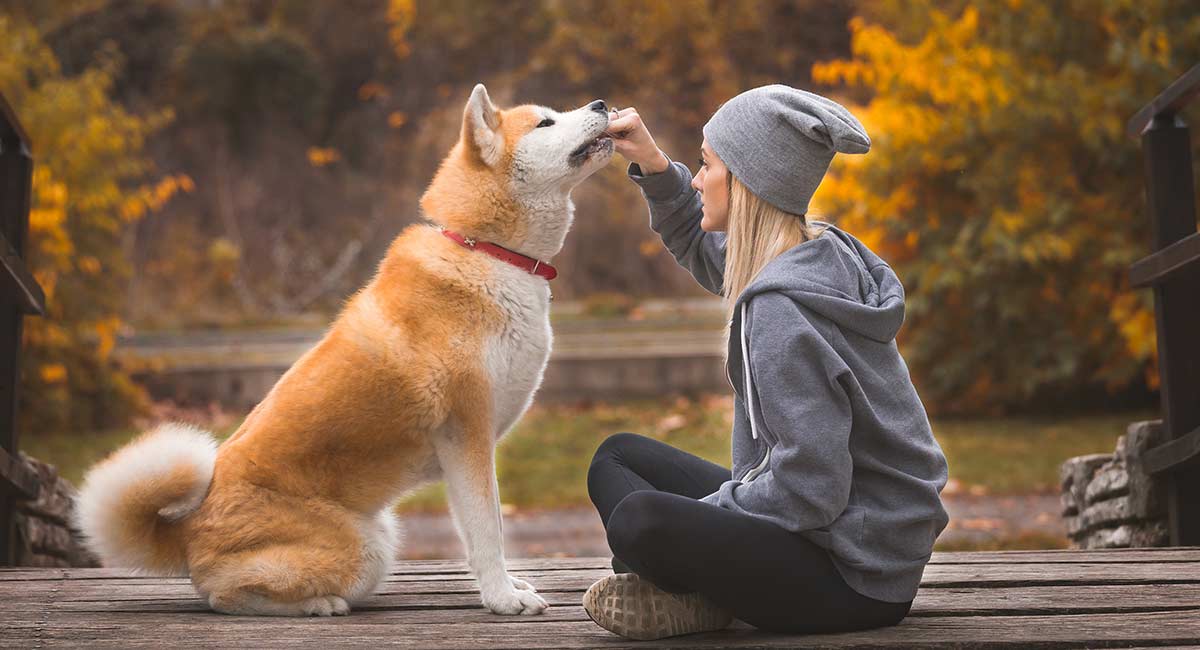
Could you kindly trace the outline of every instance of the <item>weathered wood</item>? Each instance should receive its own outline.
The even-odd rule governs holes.
[[[1054,586],[1030,587],[932,589],[920,591],[909,616],[1073,614],[1162,611],[1200,608],[1200,583],[1183,584]],[[179,589],[156,597],[133,599],[104,598],[102,594],[90,594],[85,598],[69,592],[56,592],[56,611],[100,614],[112,612],[142,613],[146,612],[169,613],[208,612],[207,605],[187,589]],[[375,595],[354,608],[355,612],[384,611],[478,610],[484,621],[489,615],[483,610],[477,591],[464,589],[461,593],[416,593],[405,591]],[[36,591],[5,603],[6,620],[18,620],[26,612],[41,612],[51,591]],[[569,590],[540,592],[554,609],[579,606],[586,586],[581,584]],[[584,613],[580,611],[570,615],[584,617]]]
[[[388,613],[327,619],[239,618],[197,614],[185,615],[195,623],[181,622],[180,615],[118,614],[88,621],[73,621],[71,615],[51,614],[46,622],[11,622],[5,631],[6,644],[54,646],[85,645],[90,648],[186,647],[225,646],[274,648],[296,646],[298,642],[319,647],[384,644],[420,648],[529,648],[648,647],[607,633],[588,621],[555,621],[545,617],[501,617],[493,624],[463,623],[424,624],[406,622],[406,613]],[[1018,647],[1022,648],[1117,647],[1140,643],[1163,644],[1194,644],[1200,625],[1200,613],[1171,611],[1118,615],[912,617],[893,627],[848,634],[822,635],[775,635],[744,628],[658,641],[653,647],[824,647],[935,648]]]
[[[20,351],[23,333],[23,315],[32,311],[40,312],[43,307],[44,296],[21,260],[27,235],[31,193],[33,161],[28,137],[6,100],[0,95],[0,240],[0,294],[0,450],[7,452],[0,460],[0,565],[12,564],[17,554],[17,533],[14,520],[18,500],[24,498],[21,493],[36,492],[36,486],[29,486],[16,463],[18,447],[17,414],[17,386],[20,375]]]
[[[1190,432],[1148,451],[1145,455],[1144,461],[1148,472],[1155,473],[1185,469],[1200,464],[1200,426]]]
[[[1194,268],[1200,261],[1200,233],[1196,233],[1182,239],[1134,263],[1129,269],[1130,286],[1134,288],[1148,287],[1175,277],[1190,268]]]
[[[0,291],[15,302],[19,309],[26,314],[45,315],[45,294],[17,252],[4,236],[0,232]]]
[[[1177,113],[1200,92],[1200,64],[1196,64],[1190,69],[1165,89],[1149,103],[1140,109],[1127,123],[1127,136],[1136,138],[1141,135],[1156,117],[1163,115],[1173,115]]]
[[[133,577],[126,571],[104,569],[0,570],[0,646],[176,647],[229,646],[267,647],[367,645],[431,648],[645,647],[613,636],[594,625],[580,606],[582,594],[592,581],[609,573],[607,557],[556,560],[513,560],[513,572],[531,579],[552,605],[542,617],[495,617],[481,607],[477,590],[461,561],[402,562],[376,595],[357,605],[350,618],[294,619],[225,616],[209,612],[186,579]],[[851,634],[798,636],[765,634],[741,624],[723,632],[664,640],[655,647],[1011,647],[1032,648],[1188,645],[1200,637],[1200,548],[1155,550],[1047,551],[936,554],[909,617],[899,626]]]

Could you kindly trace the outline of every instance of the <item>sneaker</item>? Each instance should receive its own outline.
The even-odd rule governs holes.
[[[602,627],[620,636],[637,640],[651,640],[680,635],[719,630],[728,626],[733,618],[732,613],[714,604],[699,593],[675,594],[664,591],[634,573],[622,573],[606,577],[593,584],[583,596],[583,607],[593,621]]]

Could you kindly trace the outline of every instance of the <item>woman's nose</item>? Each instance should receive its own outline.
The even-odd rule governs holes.
[[[607,114],[608,111],[606,103],[602,100],[596,100],[591,103],[587,106],[590,110],[598,112]]]
[[[691,183],[691,187],[701,193],[702,193],[702,184],[700,181],[700,175],[696,174],[692,179]]]

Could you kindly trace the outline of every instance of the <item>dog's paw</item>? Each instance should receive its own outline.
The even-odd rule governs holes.
[[[536,593],[537,591],[535,587],[526,581],[516,577],[510,576],[513,586],[518,590],[528,591]]]
[[[342,616],[350,614],[350,608],[347,602],[343,598],[336,596],[325,596],[310,598],[302,602],[301,607],[305,615],[312,616]]]
[[[542,613],[549,607],[548,603],[534,591],[514,588],[509,591],[496,594],[483,594],[483,605],[493,613],[503,615],[534,615]]]

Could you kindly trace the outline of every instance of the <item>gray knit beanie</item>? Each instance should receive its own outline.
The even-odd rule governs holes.
[[[756,195],[784,211],[805,216],[811,198],[836,153],[866,153],[870,147],[870,140],[860,122],[845,108],[836,102],[816,94],[784,85],[774,84],[748,90],[725,102],[702,129],[709,144],[730,171]]]

